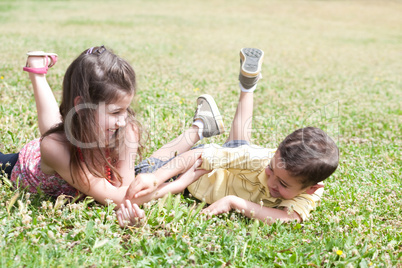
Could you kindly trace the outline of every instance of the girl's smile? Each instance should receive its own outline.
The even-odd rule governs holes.
[[[108,104],[103,103],[99,104],[97,113],[97,117],[100,130],[100,134],[104,133],[105,138],[106,142],[110,140],[119,128],[126,126],[127,110],[132,102],[133,95],[126,95],[116,101],[116,102]]]

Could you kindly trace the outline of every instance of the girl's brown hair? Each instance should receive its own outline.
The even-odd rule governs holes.
[[[121,183],[122,180],[114,165],[118,161],[119,149],[127,145],[124,139],[125,128],[132,127],[138,137],[136,145],[140,159],[143,147],[141,140],[142,126],[136,119],[134,111],[129,107],[126,126],[117,130],[114,139],[105,147],[98,134],[98,123],[96,119],[96,109],[100,103],[109,104],[114,102],[127,95],[134,96],[136,92],[136,75],[130,64],[103,46],[86,50],[74,60],[68,68],[64,77],[62,100],[59,109],[63,121],[44,134],[42,138],[53,133],[63,133],[66,141],[70,146],[70,170],[73,181],[79,176],[79,171],[84,171],[84,165],[93,176],[107,178],[105,166],[109,166],[115,178]],[[128,161],[135,159],[124,159]],[[76,105],[78,100],[80,105]]]

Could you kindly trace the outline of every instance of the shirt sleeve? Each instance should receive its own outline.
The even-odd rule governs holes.
[[[271,156],[270,154],[272,150],[255,146],[244,145],[239,147],[233,148],[225,148],[218,146],[214,144],[210,144],[204,147],[204,151],[202,157],[203,162],[200,168],[208,170],[219,169],[226,169],[232,172],[236,170],[246,170],[252,172],[260,170],[266,167]]]
[[[324,188],[318,188],[312,195],[304,193],[299,195],[292,199],[288,200],[283,200],[278,206],[278,208],[285,208],[285,207],[289,209],[289,211],[293,211],[297,212],[304,222],[308,218],[312,210],[314,210],[320,203]]]

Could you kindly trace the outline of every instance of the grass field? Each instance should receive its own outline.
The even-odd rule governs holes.
[[[146,157],[190,125],[197,95],[208,93],[215,97],[228,127],[234,114],[238,96],[239,49],[243,47],[258,47],[265,51],[263,77],[255,94],[255,124],[254,143],[273,148],[288,134],[297,128],[309,125],[321,126],[337,141],[341,154],[340,168],[327,181],[323,201],[310,220],[300,224],[275,224],[268,226],[233,213],[209,219],[198,213],[203,204],[182,195],[172,196],[146,205],[147,224],[140,228],[120,229],[116,223],[112,205],[103,207],[89,200],[62,205],[49,197],[29,194],[11,188],[2,180],[0,196],[0,267],[130,267],[185,267],[189,266],[222,267],[402,267],[402,153],[401,127],[402,123],[402,1],[396,1],[183,1],[0,1],[0,151],[4,153],[16,152],[29,141],[39,136],[34,98],[28,75],[22,72],[27,50],[42,50],[59,53],[59,62],[47,75],[58,101],[61,94],[61,82],[66,68],[79,53],[89,47],[104,44],[129,61],[137,72],[139,91],[134,107],[150,135],[146,144]],[[219,143],[228,138],[226,134],[211,140]]]

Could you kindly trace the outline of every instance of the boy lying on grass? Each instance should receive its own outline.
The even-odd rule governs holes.
[[[241,91],[239,101],[228,140],[221,146],[210,144],[187,151],[170,160],[163,166],[152,173],[143,173],[138,175],[127,191],[126,196],[129,200],[152,193],[158,196],[167,193],[179,193],[186,188],[196,198],[210,204],[203,212],[216,215],[234,210],[238,210],[248,217],[259,219],[267,223],[271,223],[277,220],[285,221],[294,220],[300,222],[307,219],[310,213],[318,204],[322,195],[324,185],[322,181],[329,177],[337,168],[339,159],[339,151],[334,141],[323,130],[313,127],[308,127],[297,130],[286,137],[279,145],[278,149],[269,149],[250,144],[253,109],[253,93],[261,76],[260,71],[264,52],[258,49],[242,49],[240,53],[241,59],[241,65],[239,78]],[[128,222],[132,224],[144,214],[137,206],[128,203],[117,212],[119,222],[122,227]],[[200,131],[205,127],[211,129],[211,124],[206,120],[197,120],[193,123],[199,126]],[[208,103],[213,101],[212,97],[204,95],[204,106],[209,107]],[[178,179],[172,182],[164,182],[178,174],[182,174]]]

